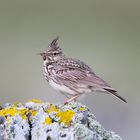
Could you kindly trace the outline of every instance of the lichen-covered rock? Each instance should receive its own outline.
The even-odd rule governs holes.
[[[25,103],[19,103],[9,104],[11,103],[4,104],[0,110],[0,140],[55,140],[122,140],[120,136],[116,135],[114,132],[110,131],[106,131],[102,126],[96,119],[95,117],[89,110],[86,106],[81,104],[77,102],[72,102],[66,105],[58,105],[49,103],[45,103],[39,100],[32,100]]]

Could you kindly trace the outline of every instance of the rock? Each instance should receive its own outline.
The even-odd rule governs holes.
[[[102,126],[96,119],[95,117],[86,106],[81,104],[81,103],[76,102],[72,102],[66,105],[58,105],[49,103],[45,103],[39,100],[34,99],[23,104],[22,103],[6,104],[1,107],[3,107],[0,111],[0,140],[32,140],[30,139],[37,140],[122,140],[122,138],[114,133],[115,132],[105,130]]]

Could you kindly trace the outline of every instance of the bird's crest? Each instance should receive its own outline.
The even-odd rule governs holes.
[[[46,51],[49,53],[53,53],[62,54],[63,53],[61,48],[60,47],[58,42],[59,38],[58,35],[56,38],[52,40],[48,47]]]
[[[58,48],[59,46],[58,42],[59,38],[58,35],[56,38],[52,40],[52,41],[49,45],[50,48]]]

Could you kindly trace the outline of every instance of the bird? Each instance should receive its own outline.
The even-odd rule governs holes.
[[[66,57],[58,42],[59,38],[58,35],[56,38],[51,41],[45,51],[39,54],[42,58],[44,62],[43,65],[43,74],[48,83],[55,89],[66,96],[67,100],[63,103],[66,104],[72,101],[76,101],[79,96],[83,95],[87,95],[88,93],[95,92],[101,92],[114,95],[124,102],[127,103],[126,99],[125,99],[117,93],[117,91],[113,88],[105,81],[94,73],[92,69],[85,63],[81,61],[78,59]]]

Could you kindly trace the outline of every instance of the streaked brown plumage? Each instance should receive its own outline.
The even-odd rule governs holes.
[[[78,97],[83,94],[85,94],[89,93],[93,91],[98,91],[106,93],[110,93],[117,97],[123,101],[126,102],[126,100],[118,94],[117,95],[117,91],[110,86],[110,85],[95,74],[90,67],[83,62],[77,59],[69,58],[68,58],[64,55],[62,50],[59,46],[58,41],[58,37],[52,41],[47,49],[42,53],[40,53],[44,61],[44,64],[43,71],[45,79],[48,81],[51,86],[63,93],[69,98],[66,102],[66,103],[76,99]]]

